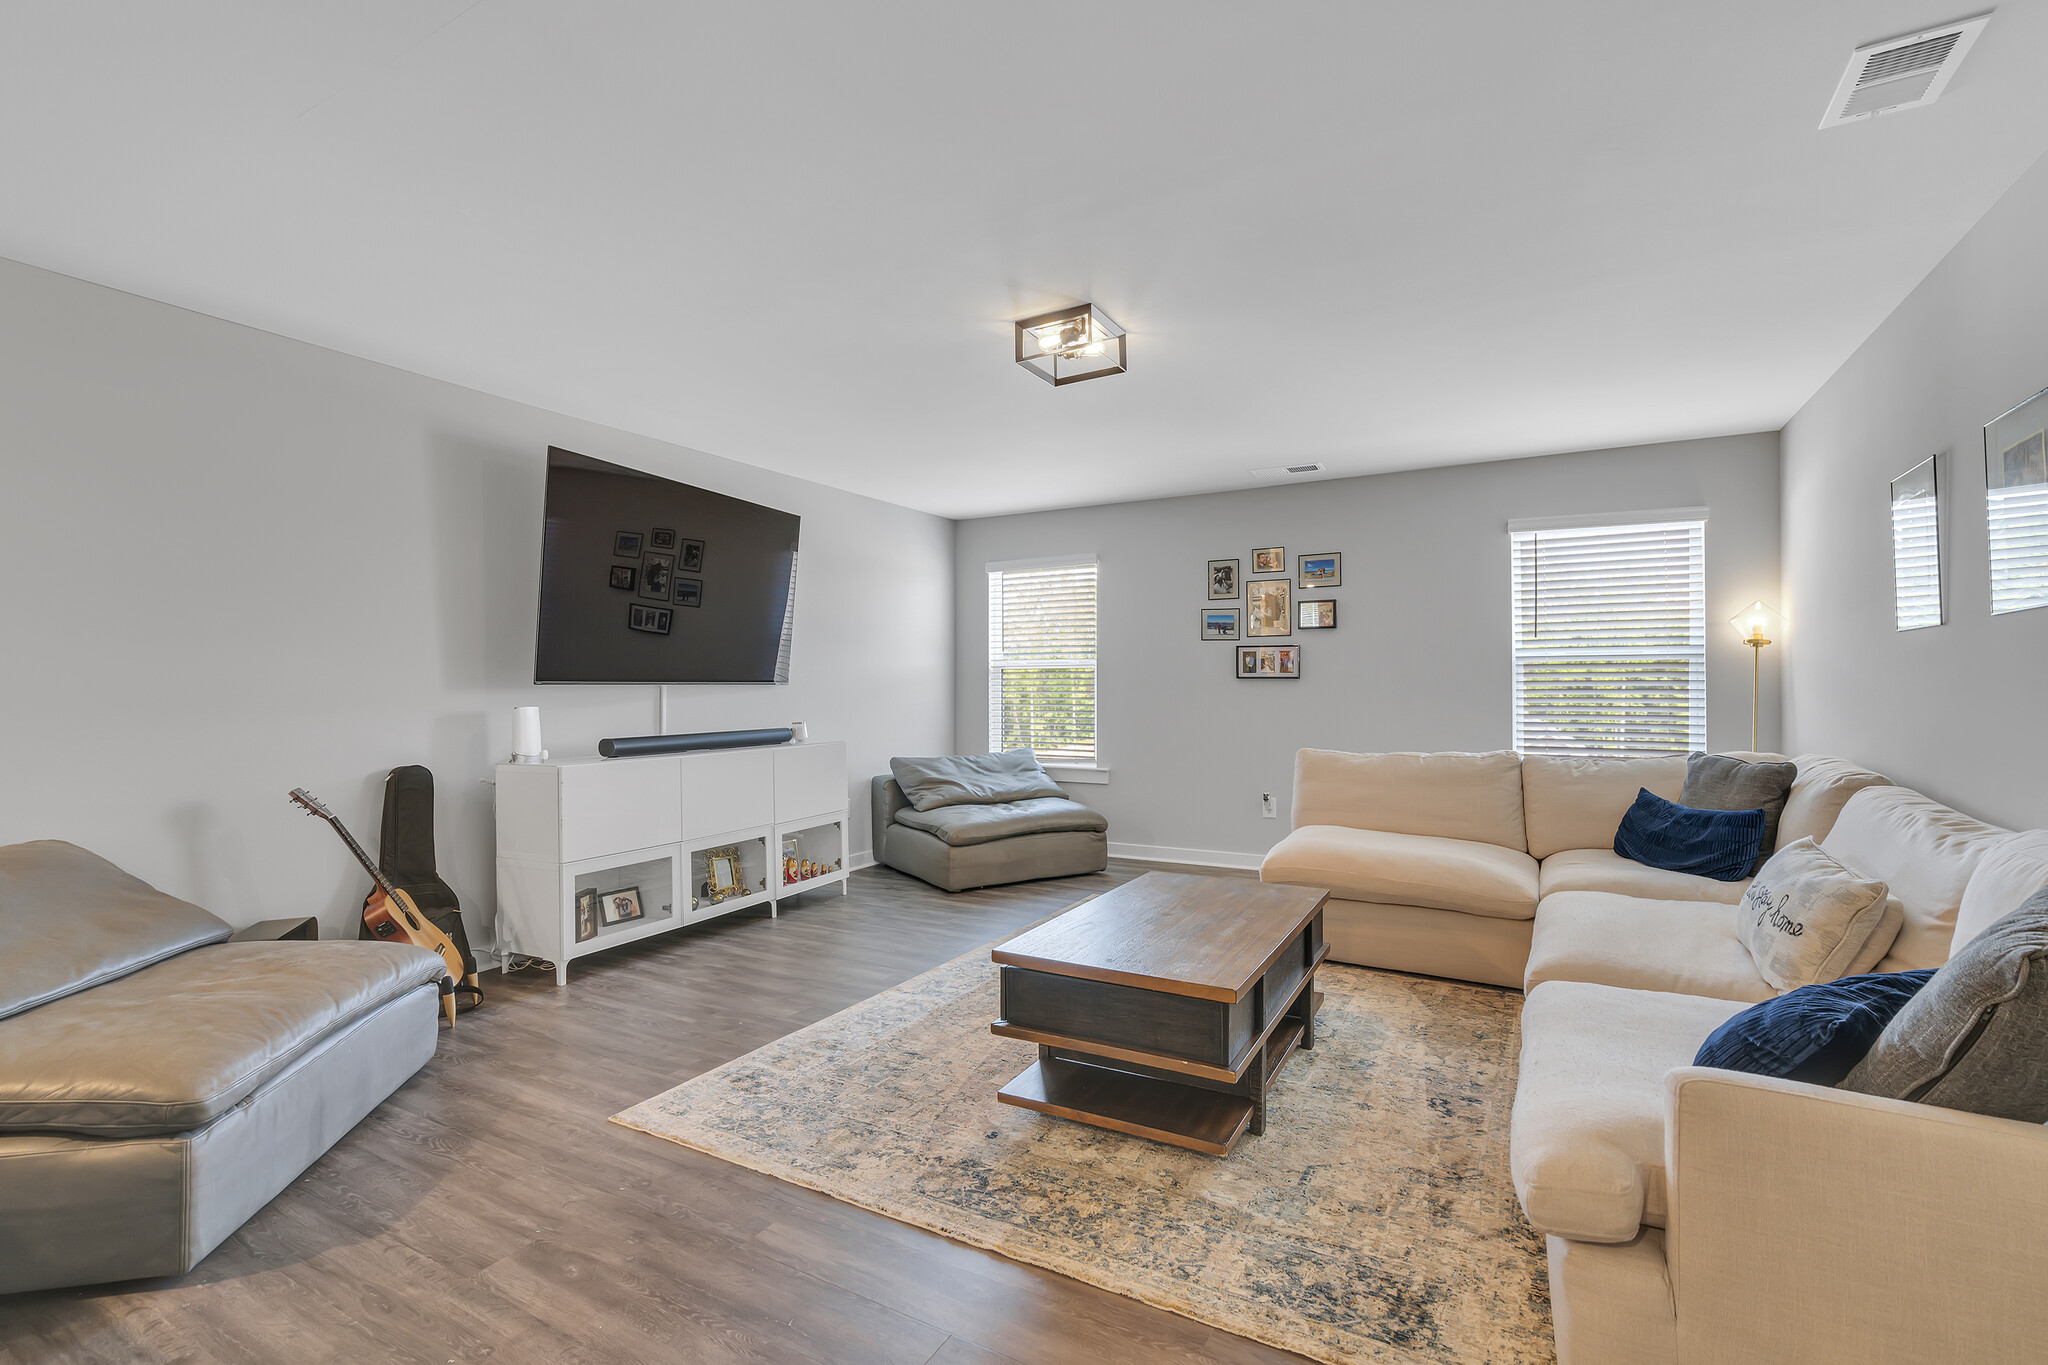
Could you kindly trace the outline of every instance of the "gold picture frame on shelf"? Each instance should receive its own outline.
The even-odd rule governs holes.
[[[736,845],[705,850],[705,878],[702,890],[703,899],[716,903],[731,898],[748,894],[743,875],[740,850]]]

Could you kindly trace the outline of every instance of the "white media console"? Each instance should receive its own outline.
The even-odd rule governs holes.
[[[845,895],[849,797],[844,743],[818,742],[629,758],[575,758],[545,763],[505,763],[496,768],[498,943],[503,963],[518,955],[551,960],[561,985],[574,958],[746,908],[766,904],[836,883]],[[598,914],[579,939],[578,898],[594,892],[600,905],[611,906],[628,890],[636,893],[640,917],[608,923]],[[737,850],[738,886],[716,890],[712,853]],[[798,864],[819,869],[793,883],[784,882],[784,843],[792,844]]]

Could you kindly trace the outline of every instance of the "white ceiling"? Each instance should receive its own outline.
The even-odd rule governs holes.
[[[645,0],[400,0],[11,4],[0,56],[0,255],[602,422],[954,517],[1246,486],[1251,467],[1320,459],[1337,475],[1780,427],[2048,144],[2048,0],[2007,0],[1938,104],[1841,130],[1815,127],[1852,46],[1957,16],[1936,0],[1560,0],[1449,4],[673,4]],[[1131,373],[1055,390],[1012,363],[1010,318],[1090,298],[1131,331]]]

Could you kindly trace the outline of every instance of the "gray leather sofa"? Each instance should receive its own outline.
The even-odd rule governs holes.
[[[1107,820],[1098,812],[1066,798],[1028,749],[1002,753],[891,760],[892,774],[871,781],[875,860],[950,891],[1100,871],[1107,867]]]
[[[374,942],[228,942],[231,926],[196,906],[164,894],[83,849],[55,840],[0,847],[0,1293],[177,1274],[194,1266],[428,1060],[437,1046],[442,959],[428,950]]]

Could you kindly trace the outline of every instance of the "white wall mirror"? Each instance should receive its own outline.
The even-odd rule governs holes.
[[[2048,606],[2048,389],[2043,391],[1984,426],[1991,605],[1993,615]]]
[[[1891,482],[1891,510],[1895,568],[1896,629],[1905,631],[1940,625],[1943,621],[1939,500],[1936,456],[1930,456]]]

